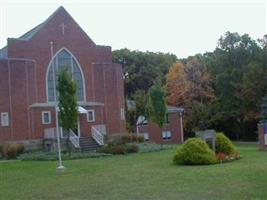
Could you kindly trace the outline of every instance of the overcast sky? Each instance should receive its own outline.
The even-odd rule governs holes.
[[[266,31],[266,5],[265,0],[171,0],[135,0],[116,0],[105,1],[101,0],[95,1],[90,0],[60,1],[43,0],[27,1],[0,0],[0,48],[6,45],[6,39],[9,37],[18,37],[43,21],[47,18],[62,4],[65,8],[80,25],[89,36],[93,39],[96,44],[112,46],[113,49],[127,48],[134,50],[161,52],[168,52],[176,54],[180,59],[187,56],[214,50],[217,44],[219,37],[227,31],[236,32],[242,34],[247,33],[254,39],[262,38]]]

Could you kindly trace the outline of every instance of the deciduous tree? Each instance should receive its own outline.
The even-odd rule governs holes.
[[[67,147],[70,155],[71,149],[69,141],[70,137],[70,135],[69,131],[72,129],[76,129],[77,127],[78,110],[77,107],[77,99],[76,94],[77,90],[77,86],[75,82],[67,68],[66,68],[62,70],[61,70],[58,75],[58,84],[57,88],[59,95],[59,100],[58,98],[59,104],[58,103],[59,109],[59,113],[60,123],[63,128],[63,129],[67,130],[68,135],[67,140]]]

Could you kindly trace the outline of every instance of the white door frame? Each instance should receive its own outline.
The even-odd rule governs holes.
[[[78,136],[80,139],[81,134],[80,133],[80,115],[78,115],[77,124],[77,128]]]

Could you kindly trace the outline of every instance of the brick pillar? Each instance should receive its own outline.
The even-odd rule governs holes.
[[[265,150],[266,148],[265,142],[264,129],[264,123],[259,123],[258,126],[258,133],[259,145],[259,149],[261,150]]]

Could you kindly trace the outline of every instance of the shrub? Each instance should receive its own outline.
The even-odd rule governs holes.
[[[164,144],[164,145],[152,143],[142,143],[138,144],[140,154],[141,153],[155,152],[164,150],[171,149],[175,148],[175,145],[171,144]]]
[[[18,155],[22,154],[25,150],[25,146],[22,144],[16,144],[6,143],[1,145],[1,151],[2,157],[4,157],[6,159],[15,159]]]
[[[122,136],[122,140],[123,144],[130,143],[131,142],[133,137],[132,136],[131,134],[123,134]]]
[[[2,154],[5,159],[13,159],[17,157],[17,149],[15,144],[3,144],[2,147]]]
[[[132,136],[131,139],[130,143],[131,142],[138,142],[138,136],[135,134],[130,135]]]
[[[56,161],[58,158],[58,154],[55,152],[47,152],[39,151],[37,152],[25,153],[19,156],[18,159],[25,161]],[[70,157],[68,154],[62,154],[62,159],[65,160],[83,159],[88,158],[95,158],[102,157],[111,156],[111,154],[99,153],[87,153],[73,152]]]
[[[108,153],[115,154],[125,154],[126,152],[126,147],[122,145],[116,145],[118,146],[114,146],[110,148],[110,152]]]
[[[137,138],[137,142],[142,143],[144,142],[144,136],[142,135],[138,135]]]
[[[17,154],[19,155],[25,152],[25,148],[24,144],[17,144]]]
[[[129,143],[140,142],[140,143],[144,142],[144,137],[142,135],[130,134],[115,134],[108,136],[107,143],[107,144],[112,145],[120,145]]]
[[[2,155],[2,146],[4,145],[0,144],[0,155]]]
[[[126,153],[137,153],[139,150],[139,148],[137,144],[129,144],[131,145],[127,145],[126,148]]]
[[[198,138],[191,138],[186,141],[179,149],[178,147],[176,154],[173,159],[176,164],[195,165],[199,165],[212,164],[216,163],[217,160],[215,154],[209,147],[206,142]]]
[[[108,144],[108,145],[102,147],[97,149],[97,152],[100,153],[115,154],[119,154],[134,153],[138,152],[139,148],[138,145],[135,144],[115,145]]]
[[[125,144],[125,142],[127,139],[127,134],[111,134],[113,135],[109,135],[107,140],[107,144],[112,145],[116,145]]]
[[[216,142],[215,140],[216,146],[216,151],[217,153],[222,152],[228,155],[235,152],[236,151],[235,147],[229,138],[227,137],[222,133],[217,133],[216,136]]]

